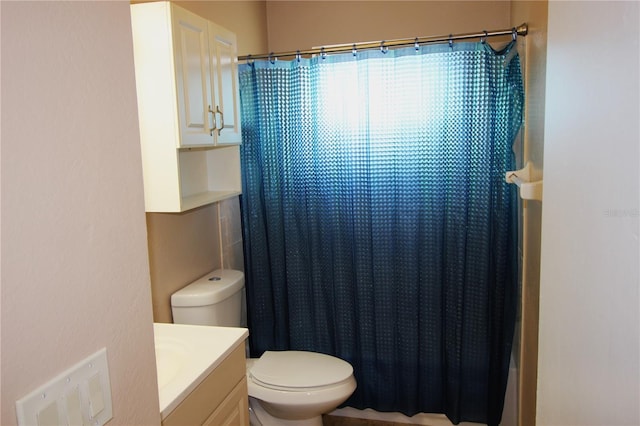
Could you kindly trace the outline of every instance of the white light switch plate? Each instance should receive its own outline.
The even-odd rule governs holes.
[[[110,384],[106,351],[106,347],[102,349],[60,374],[50,381],[33,391],[16,402],[18,425],[32,426],[65,425],[74,426],[95,425],[99,426],[103,425],[112,418],[112,408]],[[57,412],[57,421],[53,422]]]

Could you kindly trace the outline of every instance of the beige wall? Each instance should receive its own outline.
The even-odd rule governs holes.
[[[216,203],[181,214],[165,213],[147,213],[147,228],[153,302],[153,315],[156,322],[172,322],[170,306],[170,296],[174,292],[210,271],[219,268],[221,264],[220,255],[218,216],[218,211]]]
[[[226,268],[244,270],[242,251],[241,221],[238,196],[231,199],[180,214],[147,213],[147,221],[154,320],[158,322],[172,322],[170,299],[171,294],[209,271],[222,267]],[[266,3],[262,1],[181,1],[177,4],[236,33],[238,40],[239,56],[257,51],[267,51],[266,36]]]
[[[435,35],[470,32],[486,29],[498,29],[510,27],[510,2],[506,1],[268,1],[267,6],[269,51],[278,51],[301,50],[325,45]],[[263,51],[250,53],[266,53]]]
[[[544,203],[542,215],[542,245],[540,293],[539,355],[537,425],[640,425],[639,403],[640,399],[639,235],[640,183],[639,175],[640,57],[639,45],[640,4],[636,2],[561,2],[549,1],[544,164]]]
[[[153,312],[154,321],[172,323],[170,300],[171,294],[212,270],[220,268],[244,270],[241,223],[238,196],[233,198],[180,214],[166,213],[147,213],[147,223],[149,258],[152,288]]]
[[[541,222],[542,202],[522,200],[520,204],[521,208],[521,236],[519,240],[522,269],[521,287],[522,293],[520,309],[520,320],[517,324],[516,339],[514,350],[518,371],[518,425],[523,426],[535,426],[538,337],[538,320]],[[526,96],[524,137],[522,149],[518,156],[518,168],[530,161],[534,169],[533,180],[542,179],[544,135],[545,87],[546,67],[547,1],[513,1],[511,11],[511,21],[513,26],[527,21],[529,28],[528,36],[519,40],[518,46],[522,61]]]
[[[146,425],[159,423],[147,254],[129,6],[121,2],[1,2],[2,48],[2,192],[1,411],[0,424],[16,424],[15,401],[104,346],[107,350],[113,402],[113,425]]]

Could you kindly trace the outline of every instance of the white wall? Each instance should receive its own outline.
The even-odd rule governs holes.
[[[640,4],[636,2],[553,2],[549,6],[544,165],[544,202],[543,206],[537,425],[640,425],[640,365],[639,270],[639,97],[639,20]]]
[[[159,424],[153,341],[151,302],[135,90],[129,6],[127,2],[1,2],[2,99],[2,201],[1,400],[0,425],[15,425],[15,401],[98,349],[107,347],[112,391],[114,418],[110,425],[140,425]]]

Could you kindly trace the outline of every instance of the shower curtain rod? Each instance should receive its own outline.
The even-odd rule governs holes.
[[[301,51],[272,52],[265,54],[239,56],[238,60],[268,59],[273,60],[284,57],[297,57],[318,54],[323,54],[362,50],[373,49],[386,49],[391,47],[395,47],[413,45],[430,44],[446,42],[452,43],[458,40],[473,39],[477,38],[484,39],[488,37],[511,35],[515,41],[516,36],[526,36],[528,32],[528,26],[526,22],[516,27],[509,29],[477,32],[444,36],[435,36],[421,37],[374,42],[364,42],[348,44],[340,44],[327,46]]]

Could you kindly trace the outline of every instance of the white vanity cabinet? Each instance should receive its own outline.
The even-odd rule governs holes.
[[[237,47],[235,34],[170,2],[131,4],[135,68],[146,208],[147,212],[180,212],[237,195],[241,192],[239,146],[241,142],[237,69]]]
[[[219,426],[224,425],[249,426],[249,416],[244,344],[241,344],[189,394],[185,398],[177,407],[162,420],[162,426],[181,426],[188,425]]]

